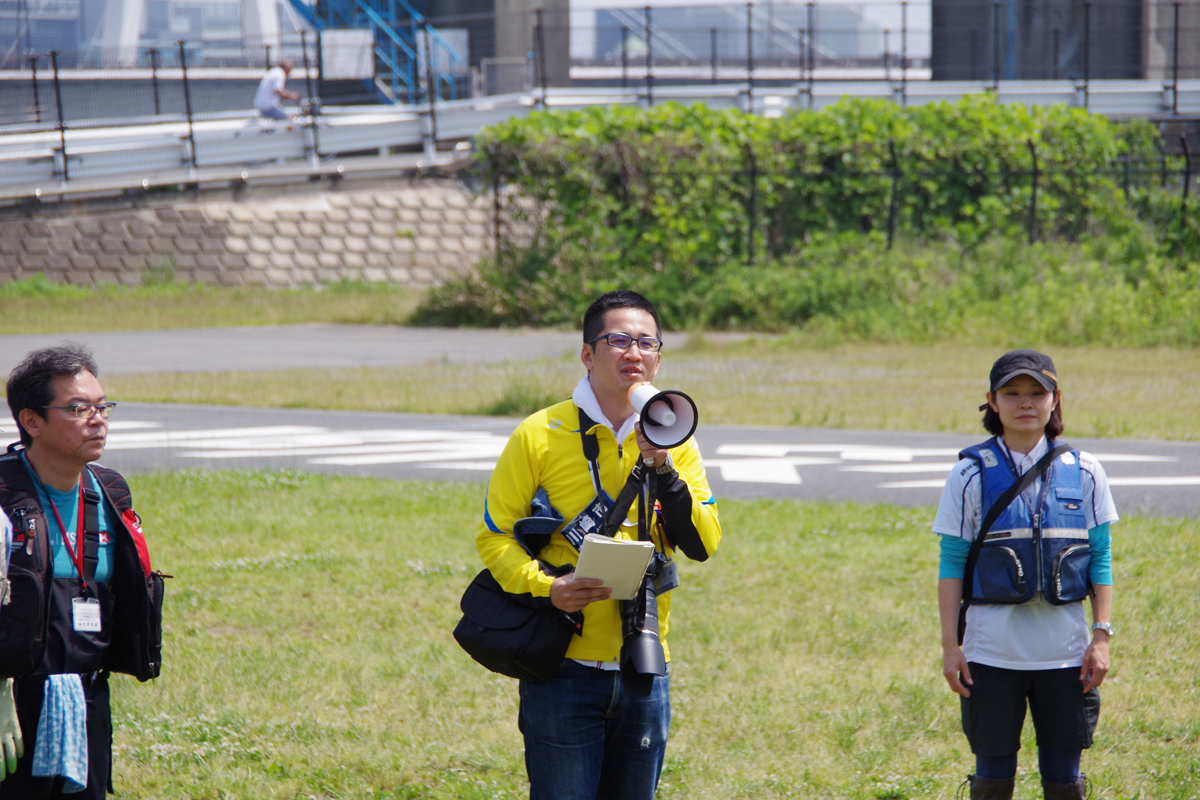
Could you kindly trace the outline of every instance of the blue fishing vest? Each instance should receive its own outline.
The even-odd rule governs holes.
[[[1040,590],[1051,604],[1062,605],[1083,600],[1089,592],[1088,571],[1090,556],[1078,451],[1072,449],[1056,459],[1043,477],[1036,512],[1032,512],[1023,494],[1019,495],[998,517],[985,537],[972,578],[972,604],[1018,604],[1031,601]],[[1018,478],[1003,446],[994,438],[962,451],[959,458],[971,458],[979,464],[982,494],[981,512],[983,516]]]

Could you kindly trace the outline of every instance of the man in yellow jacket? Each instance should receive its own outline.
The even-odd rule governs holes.
[[[551,506],[570,523],[601,495],[608,509],[638,462],[657,473],[659,519],[648,527],[657,548],[668,558],[677,551],[702,562],[717,548],[722,533],[698,448],[692,439],[669,451],[656,448],[641,435],[638,417],[629,400],[630,387],[655,379],[663,346],[657,313],[646,299],[632,291],[616,291],[597,298],[584,315],[581,359],[588,372],[569,399],[527,417],[512,435],[492,475],[477,543],[480,555],[500,585],[510,593],[548,599],[555,607],[568,612],[582,611],[584,623],[580,635],[574,636],[561,671],[546,682],[521,681],[519,727],[523,734],[531,800],[649,800],[654,796],[663,761],[670,720],[669,668],[651,680],[647,697],[622,685],[620,662],[623,638],[621,605],[597,579],[575,579],[573,572],[552,575],[539,561],[554,567],[577,563],[578,552],[558,530],[533,559],[513,536],[514,523],[530,515],[531,501],[540,488],[546,492]],[[658,596],[659,628],[666,660],[671,597],[667,585]],[[599,446],[597,487],[582,442],[580,426],[591,424],[582,432],[594,434]],[[638,538],[636,504],[616,536]]]

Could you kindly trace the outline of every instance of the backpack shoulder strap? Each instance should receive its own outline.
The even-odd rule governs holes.
[[[132,508],[131,492],[126,480],[116,471],[98,464],[91,464],[87,468],[99,481],[107,496],[113,504],[119,516]]]

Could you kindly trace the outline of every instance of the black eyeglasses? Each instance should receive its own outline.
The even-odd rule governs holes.
[[[592,344],[604,339],[608,345],[621,350],[627,349],[635,340],[640,350],[650,352],[659,352],[663,344],[662,340],[652,337],[636,337],[623,333],[610,333],[595,338],[586,343]]]
[[[97,404],[75,404],[67,406],[42,406],[41,409],[58,409],[71,411],[77,419],[89,419],[96,414],[107,419],[117,404],[114,402],[106,402]]]

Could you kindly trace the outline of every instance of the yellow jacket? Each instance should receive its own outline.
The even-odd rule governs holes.
[[[511,436],[490,479],[477,541],[478,551],[499,584],[508,592],[548,598],[553,576],[544,573],[513,538],[513,523],[530,514],[530,502],[540,486],[547,491],[551,505],[570,523],[595,497],[579,429],[579,409],[570,399],[538,412],[525,419]],[[664,506],[667,540],[665,552],[671,556],[682,535],[688,536],[693,558],[702,544],[701,560],[715,552],[722,533],[697,444],[692,439],[670,451],[672,461],[691,497],[690,520],[673,519]],[[574,636],[566,657],[590,661],[618,661],[622,640],[619,600],[604,600],[585,606],[582,636]],[[598,423],[589,430],[598,437],[601,480],[606,492],[615,499],[640,456],[633,431],[619,445],[611,428]],[[578,552],[556,531],[538,558],[554,566],[577,562]],[[668,661],[667,637],[672,592],[659,597],[660,635]],[[636,501],[617,537],[636,540],[638,505]],[[663,548],[661,528],[650,527],[655,544]]]

